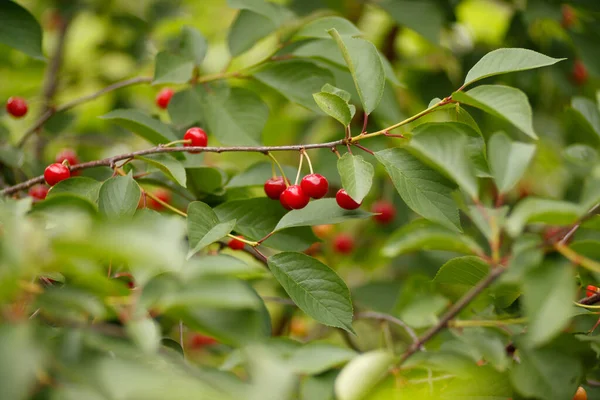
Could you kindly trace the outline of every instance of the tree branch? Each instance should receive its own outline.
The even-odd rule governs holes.
[[[427,342],[447,326],[449,321],[453,319],[457,315],[475,299],[479,294],[493,283],[506,269],[502,267],[497,267],[492,269],[487,277],[482,280],[470,290],[449,309],[442,317],[438,323],[423,334],[417,341],[412,344],[402,356],[398,364],[399,366],[403,363],[415,353]]]

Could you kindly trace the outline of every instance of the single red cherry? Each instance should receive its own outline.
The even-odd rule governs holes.
[[[27,103],[24,98],[14,96],[9,98],[6,104],[6,109],[9,114],[16,118],[23,117],[27,113],[28,109]]]
[[[219,342],[215,339],[211,337],[200,334],[193,334],[190,339],[190,347],[194,349],[199,349],[203,347],[213,345],[218,343]]]
[[[35,201],[41,201],[45,199],[49,190],[48,186],[41,184],[32,187],[29,191],[29,196],[31,196],[34,200]]]
[[[277,177],[268,179],[265,183],[264,188],[265,194],[270,198],[274,200],[279,199],[281,195],[286,188],[286,184],[282,177],[278,176]]]
[[[73,149],[65,148],[58,153],[54,161],[61,164],[64,160],[68,160],[69,166],[72,166],[81,163],[76,153]],[[74,176],[80,175],[81,170],[71,172],[71,175]]]
[[[281,205],[287,210],[292,210],[293,208],[287,203],[286,198],[285,198],[282,196],[280,196],[279,200]]]
[[[358,203],[349,196],[345,189],[340,189],[336,194],[336,201],[339,206],[344,209],[351,210],[352,210],[356,209],[360,207],[362,203]]]
[[[562,13],[562,17],[561,24],[563,28],[568,29],[573,26],[576,21],[577,17],[574,10],[571,6],[564,4],[561,9]]]
[[[44,179],[48,185],[53,186],[59,182],[69,178],[70,176],[70,171],[68,167],[62,164],[58,163],[54,163],[49,165],[44,172]]]
[[[229,248],[233,250],[240,250],[244,249],[245,245],[245,243],[239,240],[235,239],[231,239],[228,243]],[[242,238],[244,237],[240,236],[238,237]]]
[[[189,129],[188,129],[184,135],[184,140],[191,140],[191,143],[185,143],[183,147],[206,147],[208,141],[206,132],[202,129],[198,127],[194,127]],[[202,151],[189,151],[189,153],[199,153]]]
[[[574,65],[573,63],[572,77],[573,81],[578,85],[583,85],[587,82],[588,78],[588,72],[586,67],[584,63],[580,60],[575,60]]]
[[[396,210],[393,205],[389,201],[381,200],[374,203],[371,208],[372,212],[378,214],[373,216],[373,219],[377,222],[381,224],[387,224],[394,220],[396,214]]]
[[[152,193],[155,197],[164,202],[168,204],[171,202],[172,196],[171,192],[163,188],[158,188]],[[162,204],[155,200],[147,196],[146,202],[147,200],[147,207],[156,211],[160,211],[165,208]],[[139,208],[139,202],[138,205]]]
[[[169,88],[165,88],[160,91],[156,97],[156,104],[159,108],[166,109],[171,99],[174,94],[173,90]]]
[[[329,186],[327,179],[323,175],[313,173],[305,176],[301,182],[301,187],[305,194],[310,197],[315,199],[319,199],[325,196],[327,193]]]
[[[353,250],[355,245],[354,240],[351,236],[347,234],[341,233],[334,238],[333,245],[335,252],[343,254],[350,254]]]
[[[281,195],[280,200],[281,204],[285,207],[288,207],[292,209],[301,209],[305,207],[309,202],[310,198],[305,194],[300,185],[290,185],[285,189]]]
[[[599,293],[599,288],[593,285],[588,285],[586,288],[586,297],[590,297],[595,294]]]

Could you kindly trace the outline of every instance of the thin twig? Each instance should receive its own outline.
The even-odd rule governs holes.
[[[600,210],[600,203],[598,204],[597,204],[593,207],[576,223],[573,226],[565,235],[559,242],[561,244],[566,244],[568,241],[576,232],[580,227],[583,222],[590,218],[594,216],[596,212]]]
[[[399,326],[403,328],[409,335],[414,343],[418,341],[418,337],[413,329],[409,327],[406,323],[399,319],[391,315],[383,313],[372,311],[366,311],[355,314],[355,319],[369,319],[384,320],[390,322]]]
[[[438,323],[423,334],[416,342],[412,344],[402,356],[398,364],[399,366],[415,353],[427,342],[447,326],[448,322],[455,317],[476,298],[479,294],[493,283],[505,270],[503,267],[497,267],[492,269],[489,275],[472,288],[460,299],[443,315]]]

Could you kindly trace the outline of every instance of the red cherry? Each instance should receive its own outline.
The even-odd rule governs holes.
[[[599,293],[599,288],[593,285],[588,285],[586,288],[586,297],[590,297],[595,294],[598,293]]]
[[[60,163],[67,159],[69,166],[72,166],[80,163],[79,159],[76,152],[72,149],[67,148],[60,151],[55,158],[55,162]],[[81,171],[77,169],[77,171],[70,172],[72,176],[80,175]]]
[[[245,243],[239,240],[235,239],[231,239],[228,243],[229,248],[233,250],[240,250],[244,249],[245,245]],[[242,238],[244,237],[240,236],[238,237]]]
[[[29,189],[29,196],[31,196],[34,200],[35,201],[40,201],[45,199],[49,190],[48,186],[40,184],[41,185],[36,185]]]
[[[9,114],[16,118],[23,117],[27,113],[28,109],[27,103],[24,98],[14,96],[9,98],[6,104],[6,109]]]
[[[160,188],[152,193],[155,197],[162,201],[166,203],[170,203],[172,198],[171,192],[162,188]],[[162,204],[151,198],[147,196],[147,207],[156,211],[160,211],[165,208]],[[140,205],[138,202],[138,207]]]
[[[336,194],[336,201],[339,206],[344,209],[351,210],[352,210],[356,209],[360,207],[362,203],[358,203],[351,198],[344,189],[340,189]]]
[[[577,18],[575,14],[574,10],[571,6],[564,4],[561,9],[562,13],[562,17],[561,24],[563,28],[568,29],[573,26]]]
[[[286,184],[282,177],[278,176],[278,177],[268,179],[264,185],[264,190],[267,196],[272,199],[275,200],[279,199],[281,195],[286,188]]]
[[[352,252],[354,248],[354,239],[350,235],[342,233],[338,235],[334,238],[333,247],[335,252],[343,254],[348,254]]]
[[[381,224],[387,224],[394,220],[396,214],[396,210],[393,205],[389,202],[384,200],[376,201],[372,206],[372,212],[378,214],[373,216],[373,219],[377,222]]]
[[[293,208],[287,203],[286,199],[282,196],[280,196],[279,200],[282,206],[287,210],[292,210]]]
[[[70,171],[68,167],[62,164],[58,163],[54,163],[45,168],[44,175],[45,180],[48,185],[53,186],[59,182],[69,178],[70,176]]]
[[[588,78],[588,72],[586,67],[584,63],[580,60],[575,60],[573,67],[572,74],[572,78],[577,85],[581,85],[585,84]]]
[[[327,179],[323,175],[313,173],[305,176],[301,182],[301,187],[305,194],[310,197],[315,199],[319,199],[325,196],[327,192],[329,187]]]
[[[286,188],[281,195],[280,200],[281,204],[286,208],[297,209],[301,209],[305,207],[309,202],[310,198],[305,194],[300,185],[291,185]]]
[[[191,143],[185,143],[183,147],[206,147],[208,141],[206,132],[202,129],[198,127],[194,127],[187,130],[184,136],[184,140],[191,140]],[[199,153],[202,151],[189,151],[189,153]]]
[[[219,342],[215,339],[211,337],[200,334],[193,334],[190,340],[190,347],[194,349],[199,349],[203,347],[213,345],[218,343]]]
[[[156,97],[156,104],[159,108],[166,109],[171,99],[174,94],[173,90],[169,88],[165,88],[160,91]]]

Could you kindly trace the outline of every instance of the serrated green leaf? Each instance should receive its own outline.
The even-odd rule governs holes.
[[[8,46],[16,49],[28,55],[37,59],[43,59],[42,46],[42,29],[33,15],[27,10],[15,2],[11,1],[4,1],[0,3],[0,42]]]
[[[319,261],[302,253],[283,252],[269,257],[268,264],[274,276],[300,309],[319,322],[329,326],[338,327],[353,333],[352,323],[353,313],[349,290],[341,278],[327,266]]]
[[[355,358],[342,369],[335,382],[335,390],[336,398],[340,400],[358,400],[365,399],[368,394],[387,373],[394,360],[394,356],[381,350],[377,350],[362,354]]]
[[[202,249],[212,243],[224,237],[232,231],[236,223],[236,219],[221,223],[211,207],[204,203],[196,200],[188,205],[187,216],[187,221],[189,245],[188,259]]]
[[[385,86],[385,71],[379,54],[375,46],[371,43],[361,38],[342,37],[335,28],[328,31],[335,40],[345,60],[351,74],[366,114],[370,114],[377,106],[382,98]]]
[[[103,183],[90,178],[84,177],[73,177],[58,183],[51,188],[48,193],[47,198],[50,198],[59,194],[65,193],[78,195],[89,200],[93,203],[97,203],[100,189]]]
[[[133,178],[131,174],[124,176],[115,176],[105,181],[102,185],[99,192],[98,205],[100,213],[110,218],[120,218],[133,216],[137,208],[141,195],[141,191],[138,185]]]
[[[480,254],[484,252],[479,245],[468,236],[457,234],[455,230],[451,230],[442,226],[426,220],[415,220],[395,231],[388,237],[381,251],[384,256],[389,257],[394,257],[411,252],[427,250],[436,250],[449,251],[466,254]]]
[[[221,143],[227,145],[258,145],[262,142],[261,138],[263,130],[269,114],[269,108],[254,92],[241,88],[232,88],[214,87],[211,91],[201,87],[196,88],[200,95],[202,106],[202,112],[209,130],[209,135],[213,133]]]
[[[294,36],[294,38],[308,38],[331,39],[327,31],[334,28],[338,31],[340,35],[353,36],[362,35],[361,31],[351,22],[344,18],[333,16],[328,16],[326,17],[320,18],[310,22],[300,29]]]
[[[341,178],[343,188],[345,189],[352,199],[359,203],[361,203],[371,188],[374,174],[374,169],[372,164],[364,160],[363,156],[357,155],[357,156],[347,153],[337,160],[337,168]]]
[[[444,177],[424,164],[404,149],[397,148],[380,151],[375,153],[376,159],[384,165],[402,199],[412,210],[428,219],[439,223],[454,230],[460,230],[460,224],[457,206],[452,197],[455,186]]]
[[[196,29],[190,26],[184,26],[181,32],[180,51],[183,56],[193,61],[196,66],[199,66],[203,61],[206,55],[208,48],[208,44],[205,37]]]
[[[579,205],[564,201],[529,197],[520,202],[514,208],[507,221],[506,227],[509,234],[514,237],[518,235],[527,224],[532,223],[542,223],[552,225],[567,225],[575,222],[584,212],[588,211]]]
[[[322,92],[313,94],[313,97],[319,108],[324,112],[338,121],[344,126],[349,125],[352,119],[354,113],[352,111],[349,104],[341,98],[333,94]]]
[[[192,77],[194,62],[185,57],[170,53],[166,51],[162,51],[156,55],[155,64],[155,69],[153,81],[153,84],[163,84],[167,83],[180,84],[187,83]]]
[[[155,155],[141,156],[135,156],[134,158],[145,162],[152,166],[157,168],[163,172],[169,178],[180,185],[186,188],[186,172],[181,162],[165,154],[153,154]]]
[[[465,256],[452,259],[442,266],[436,275],[433,281],[445,295],[449,296],[453,299],[458,299],[479,282],[488,275],[490,267],[481,258],[473,256]]]
[[[499,85],[482,85],[465,92],[453,92],[452,99],[464,104],[479,108],[486,112],[498,117],[506,120],[532,138],[537,139],[537,136],[533,128],[532,119],[532,110],[526,95],[521,90],[511,87]]]
[[[241,10],[232,24],[227,38],[229,50],[232,57],[238,56],[251,48],[261,39],[273,32],[278,27],[272,20],[260,14],[247,10]]]
[[[298,348],[293,353],[289,359],[289,362],[298,373],[314,375],[322,373],[341,364],[345,363],[357,356],[357,353],[349,348],[336,346],[326,343],[313,342]]]
[[[334,224],[343,222],[347,220],[360,218],[363,219],[372,216],[372,214],[359,209],[353,210],[346,210],[339,207],[334,199],[328,198],[311,201],[305,208],[298,210],[293,210],[284,215],[278,223],[274,230],[279,231],[293,227],[310,226],[326,224]]]
[[[496,75],[512,72],[528,70],[552,65],[560,61],[564,60],[564,58],[560,59],[552,58],[528,49],[516,48],[503,48],[492,51],[481,58],[471,69],[467,74],[464,83],[465,86],[481,79]]]
[[[255,72],[254,71],[253,76],[260,81],[276,90],[291,101],[299,104],[311,110],[320,112],[313,98],[313,93],[319,92],[326,83],[333,82],[333,75],[326,69],[322,68],[311,62],[300,60],[286,60],[282,61],[269,63]]]
[[[473,198],[478,198],[478,184],[473,167],[470,162],[468,151],[469,138],[465,132],[466,125],[458,123],[427,123],[418,126],[413,132],[413,137],[410,142],[410,148],[428,163],[452,179]]]
[[[547,262],[528,272],[525,276],[523,283],[523,305],[528,321],[526,337],[535,348],[547,343],[560,333],[568,324],[571,319],[573,304],[576,294],[576,288],[574,282],[574,271],[568,263],[560,262]]]
[[[521,143],[512,141],[506,134],[499,132],[491,137],[488,144],[488,157],[490,169],[500,193],[506,193],[514,187],[522,177],[535,154],[536,146],[532,144]]]

